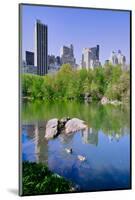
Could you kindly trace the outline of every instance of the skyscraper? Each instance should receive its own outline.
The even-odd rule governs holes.
[[[61,47],[60,51],[60,55],[62,64],[66,64],[68,63],[73,67],[75,67],[75,63],[74,52],[73,46],[71,43],[70,47],[65,46]]]
[[[48,56],[48,27],[44,24],[42,24],[40,20],[37,20],[35,26],[35,66],[37,66],[37,74],[40,75],[44,75],[48,73],[48,64],[47,60]]]
[[[48,55],[48,69],[56,67],[55,66],[55,56],[53,55]]]
[[[118,60],[117,55],[114,51],[112,51],[110,57],[110,63],[113,65],[117,65],[118,64]]]
[[[22,68],[22,73],[38,74],[37,73],[37,67],[34,66],[34,53],[29,51],[25,51],[25,61],[23,61]]]
[[[61,65],[61,61],[60,56],[57,56],[56,58],[56,62],[59,67]]]
[[[117,58],[118,56],[118,64],[123,65],[125,65],[126,61],[126,57],[121,53],[121,50],[119,50],[118,53]]]
[[[26,63],[27,65],[31,65],[34,66],[34,53],[29,51],[26,51],[25,54]]]
[[[97,47],[88,48],[84,48],[82,54],[82,67],[87,69],[91,69],[89,68],[93,69],[95,67],[96,67],[100,66],[99,57],[99,45],[95,46]]]
[[[121,52],[121,50],[119,50],[118,53],[115,53],[113,50],[110,57],[110,63],[113,65],[117,65],[118,64],[122,66],[123,68],[126,64],[126,58]]]

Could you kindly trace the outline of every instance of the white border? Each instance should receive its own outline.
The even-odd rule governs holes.
[[[125,0],[121,1],[115,0],[54,0],[31,0],[27,1],[11,0],[2,0],[0,7],[0,71],[0,106],[1,126],[0,153],[1,162],[0,167],[0,195],[1,199],[19,199],[16,193],[18,188],[18,156],[17,152],[18,148],[18,3],[34,3],[47,4],[77,6],[84,7],[106,8],[127,9],[131,9],[133,13],[133,25],[132,27],[135,31],[135,11],[133,8],[134,1],[130,0]],[[83,198],[87,199],[91,198],[103,200],[114,199],[121,199],[125,200],[129,199],[133,199],[134,189],[133,190],[123,191],[101,192],[82,193],[74,194],[58,195],[42,196],[22,197],[25,199],[44,199],[42,198],[52,199],[56,198],[61,200],[66,199],[74,199]],[[132,76],[133,84],[132,82],[133,89],[132,87],[133,103],[135,100],[134,96],[135,74],[135,57],[133,57],[132,70]],[[132,132],[132,147],[133,161],[132,165],[135,166],[134,151],[135,153],[135,140],[134,131]],[[135,38],[133,33],[132,47],[133,55],[135,51]],[[135,185],[134,178],[135,174],[133,169],[133,189]],[[133,111],[133,119],[135,119],[135,115]],[[134,104],[132,108],[134,112]],[[133,130],[134,130],[134,123],[133,125]]]

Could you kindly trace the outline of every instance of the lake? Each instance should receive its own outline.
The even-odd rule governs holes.
[[[22,157],[23,161],[38,162],[46,163],[50,170],[60,175],[73,182],[77,186],[79,191],[90,191],[116,189],[126,189],[130,188],[130,110],[125,106],[116,106],[108,105],[104,106],[97,104],[93,104],[91,105],[82,103],[72,102],[71,103],[56,101],[58,102],[48,102],[22,103]],[[88,128],[83,131],[79,131],[66,136],[65,134],[61,134],[54,139],[47,141],[45,139],[45,128],[46,124],[49,119],[67,117],[76,117],[83,120],[88,124]],[[86,161],[82,162],[76,157],[80,154],[86,158]],[[73,152],[72,154],[68,154],[65,150],[65,148],[72,148]]]

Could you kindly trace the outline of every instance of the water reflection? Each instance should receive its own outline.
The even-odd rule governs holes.
[[[37,162],[41,162],[43,161],[47,163],[48,161],[48,142],[44,139],[45,131],[46,123],[45,121],[41,122],[43,121],[40,122],[36,122],[35,125],[35,148],[36,160]]]
[[[27,152],[27,147],[26,143],[29,144],[29,149],[33,148],[33,150],[32,154],[34,155],[32,159],[38,163],[43,161],[47,163],[48,161],[48,142],[44,139],[45,131],[46,122],[44,121],[37,122],[39,121],[28,124],[23,125],[23,135],[25,135],[26,140],[24,142],[24,149],[26,149],[26,154]],[[28,155],[24,157],[26,158],[27,156],[28,160],[29,160],[29,156]],[[27,142],[31,140],[33,140],[29,143]],[[32,153],[28,151],[29,155],[30,154]],[[27,135],[24,134],[27,133]]]
[[[87,105],[65,104],[65,108],[57,104],[44,104],[32,107],[34,105],[28,105],[24,108],[22,126],[22,148],[23,160],[42,162],[46,163],[51,170],[65,177],[78,185],[81,191],[109,189],[128,188],[130,187],[130,138],[129,111],[119,107],[107,107]],[[89,127],[84,130],[68,135],[63,133],[54,139],[47,141],[45,139],[45,127],[48,120],[52,118],[60,118],[65,116],[77,117],[86,121]],[[76,156],[81,155],[86,157],[86,162],[80,162]],[[73,148],[73,154],[68,154],[65,150],[65,148]]]
[[[82,132],[82,139],[85,144],[92,144],[97,146],[98,144],[98,131],[97,131],[92,128],[87,128],[83,131]]]
[[[74,133],[70,133],[69,135],[63,133],[59,135],[57,139],[52,140],[52,141],[56,141],[58,140],[61,144],[66,145],[62,148],[67,147],[65,146],[70,147],[73,145],[72,143],[77,134],[80,135],[76,137],[80,137],[82,145],[83,144],[88,144],[96,146],[98,146],[99,140],[99,133],[101,132],[105,135],[109,142],[117,141],[118,142],[124,135],[128,135],[129,134],[129,130],[127,127],[121,128],[119,129],[118,133],[116,133],[113,131],[112,130],[105,133],[102,129],[98,130],[94,129],[96,128],[89,127],[83,130],[79,131],[78,131]],[[33,153],[35,156],[36,163],[37,162],[44,162],[48,163],[48,154],[49,143],[45,138],[45,132],[46,122],[48,121],[38,121],[28,124],[23,124],[22,129],[23,137],[27,132],[27,140],[24,140],[23,143],[25,144],[29,142],[27,141],[31,141],[30,145],[33,145],[34,143],[34,149]]]

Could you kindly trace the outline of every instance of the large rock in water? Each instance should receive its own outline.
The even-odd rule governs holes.
[[[53,137],[57,136],[58,132],[58,119],[56,118],[49,120],[46,125],[45,136],[45,137],[47,140],[50,139],[55,138]]]
[[[81,130],[88,128],[87,127],[87,126],[84,121],[77,118],[72,118],[71,120],[67,121],[67,123],[65,125],[65,133],[67,134]]]

